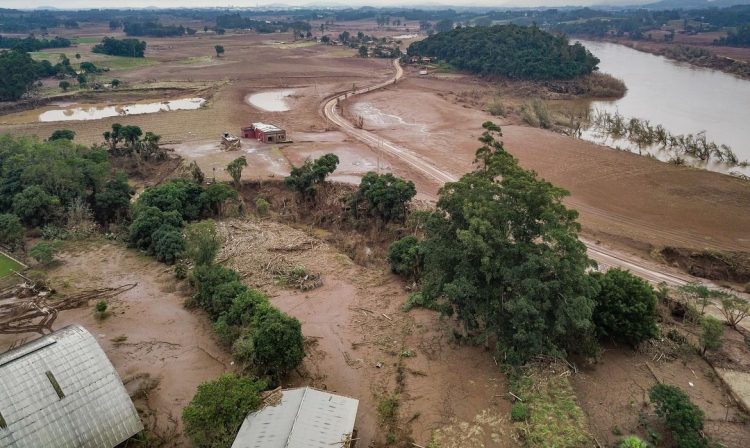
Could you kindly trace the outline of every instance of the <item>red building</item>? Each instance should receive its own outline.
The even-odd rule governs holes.
[[[251,125],[242,128],[242,138],[254,138],[265,143],[283,142],[287,141],[286,131],[273,125],[261,123],[252,123]]]

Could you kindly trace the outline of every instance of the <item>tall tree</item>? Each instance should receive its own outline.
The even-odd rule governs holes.
[[[241,184],[241,179],[242,171],[247,165],[247,161],[245,156],[240,156],[242,157],[237,158],[228,164],[225,170],[229,173],[232,178],[235,188],[240,188]]]
[[[502,135],[499,127],[488,121],[480,141],[484,144],[476,151],[477,169],[441,189],[436,211],[430,215],[424,226],[425,240],[422,244],[424,259],[422,296],[429,302],[445,301],[458,315],[468,332],[480,341],[496,339],[500,358],[512,363],[521,363],[538,354],[558,355],[594,347],[592,317],[596,284],[585,272],[593,263],[586,255],[585,245],[578,240],[577,213],[561,204],[566,191],[536,177],[535,173],[523,169],[495,138]]]

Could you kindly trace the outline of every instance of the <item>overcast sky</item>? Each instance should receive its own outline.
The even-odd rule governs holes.
[[[49,6],[60,8],[118,8],[155,6],[162,7],[236,6],[241,7],[276,5],[281,4],[296,6],[308,4],[336,4],[350,6],[360,6],[364,5],[379,6],[398,6],[426,4],[432,6],[439,5],[492,6],[550,6],[608,4],[631,4],[650,2],[655,0],[446,0],[408,0],[404,1],[392,0],[285,0],[0,0],[0,7],[11,8],[31,8]]]

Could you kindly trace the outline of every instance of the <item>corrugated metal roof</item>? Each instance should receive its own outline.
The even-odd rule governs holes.
[[[276,126],[259,122],[255,123],[252,123],[253,128],[258,130],[262,132],[282,132],[284,131]]]
[[[307,387],[295,389],[284,390],[280,404],[268,406],[247,416],[244,421],[231,448],[332,448],[348,446],[344,444],[353,431],[358,405],[358,400],[328,393]]]
[[[72,325],[0,355],[0,410],[7,427],[0,429],[0,448],[17,448],[62,447],[79,448],[112,448],[143,429],[139,416],[116,371],[94,337],[81,326]],[[55,381],[63,397],[56,390]]]

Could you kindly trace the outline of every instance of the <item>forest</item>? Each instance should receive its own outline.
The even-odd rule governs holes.
[[[155,21],[150,21],[148,22],[125,22],[123,28],[124,32],[129,36],[133,36],[142,37],[146,36],[151,37],[166,37],[181,36],[186,34],[186,28],[182,26],[166,25],[161,24]]]
[[[434,57],[453,66],[458,69],[481,75],[498,75],[514,79],[535,80],[570,79],[589,74],[596,70],[599,60],[579,43],[571,45],[565,37],[552,35],[535,26],[527,27],[512,25],[498,25],[490,27],[457,28],[451,31],[435,34],[422,41],[412,43],[406,52],[410,56],[423,56]]]
[[[746,47],[750,46],[750,24],[740,27],[735,30],[730,30],[727,36],[719,39],[715,42],[717,45],[732,46],[742,47]]]
[[[24,51],[29,52],[50,48],[63,48],[71,46],[71,40],[64,38],[58,36],[52,39],[38,39],[31,35],[25,38],[9,37],[0,35],[0,48],[20,48]]]
[[[146,42],[135,39],[122,39],[122,40],[110,37],[105,37],[100,44],[98,44],[91,50],[95,53],[99,53],[116,56],[137,57],[144,57],[146,46]]]

